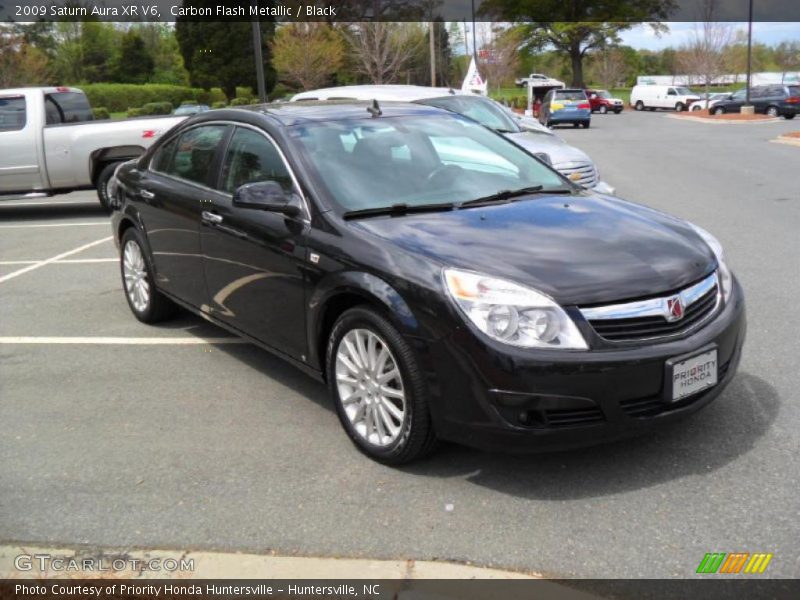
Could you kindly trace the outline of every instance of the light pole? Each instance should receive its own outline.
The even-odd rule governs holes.
[[[259,101],[265,104],[267,100],[266,93],[262,49],[262,39],[260,27],[260,22],[257,15],[258,10],[257,5],[257,0],[252,0],[252,4],[255,8],[256,15],[252,21],[252,32],[254,49],[255,63]]]
[[[752,69],[752,37],[753,15],[753,0],[749,0],[748,36],[747,59],[746,99],[745,107],[751,107],[750,96]]]

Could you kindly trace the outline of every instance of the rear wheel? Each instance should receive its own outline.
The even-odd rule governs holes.
[[[352,442],[369,457],[384,464],[398,465],[421,458],[434,448],[436,439],[428,407],[427,390],[422,372],[410,346],[390,322],[373,309],[365,306],[350,309],[341,315],[334,326],[329,339],[326,354],[327,379],[338,417]]]
[[[141,234],[133,226],[125,231],[121,241],[120,263],[123,286],[128,304],[135,317],[146,324],[155,323],[163,320],[173,315],[177,310],[177,306],[155,288],[152,266],[147,256]]]
[[[605,114],[608,112],[608,108],[604,105],[601,105],[599,109],[600,114]]]
[[[99,175],[95,184],[99,200],[105,210],[110,211],[112,198],[110,196],[108,185],[116,169],[122,162],[113,162],[104,166]]]
[[[777,107],[773,106],[769,106],[766,111],[767,116],[774,117],[778,117],[779,115],[779,111]]]
[[[725,108],[723,107],[713,107],[711,110],[711,114],[716,115],[720,115],[725,114]]]
[[[640,111],[644,110],[644,105],[642,101],[640,100],[635,103],[635,110]]]

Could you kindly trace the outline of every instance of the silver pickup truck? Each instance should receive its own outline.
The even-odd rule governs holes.
[[[117,166],[122,162],[138,157],[162,134],[186,117],[169,116],[110,121],[106,120],[95,121],[87,97],[80,89],[64,87],[0,89],[0,200],[23,196],[49,196],[81,189],[96,188],[102,205],[108,209],[108,195],[107,186]]]

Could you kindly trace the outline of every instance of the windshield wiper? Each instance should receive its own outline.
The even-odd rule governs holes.
[[[567,188],[554,188],[546,189],[540,185],[511,190],[502,190],[494,194],[463,202],[459,204],[459,208],[464,208],[485,205],[495,203],[508,201],[521,196],[536,194],[572,194],[574,190]]]
[[[388,206],[369,208],[348,211],[343,214],[344,218],[349,220],[367,217],[388,215],[395,216],[416,213],[442,211],[452,210],[456,205],[452,203],[444,203],[421,205],[410,205],[403,203],[399,203]]]

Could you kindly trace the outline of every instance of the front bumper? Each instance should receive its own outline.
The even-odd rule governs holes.
[[[707,405],[723,391],[736,373],[746,332],[746,319],[743,293],[737,281],[728,301],[711,321],[690,336],[666,342],[581,352],[524,350],[490,342],[477,336],[465,326],[435,344],[430,349],[432,410],[438,435],[442,438],[478,448],[510,451],[553,450],[590,445],[635,435],[678,419]],[[713,346],[718,350],[718,382],[716,386],[677,402],[665,399],[665,364],[667,360]]]

